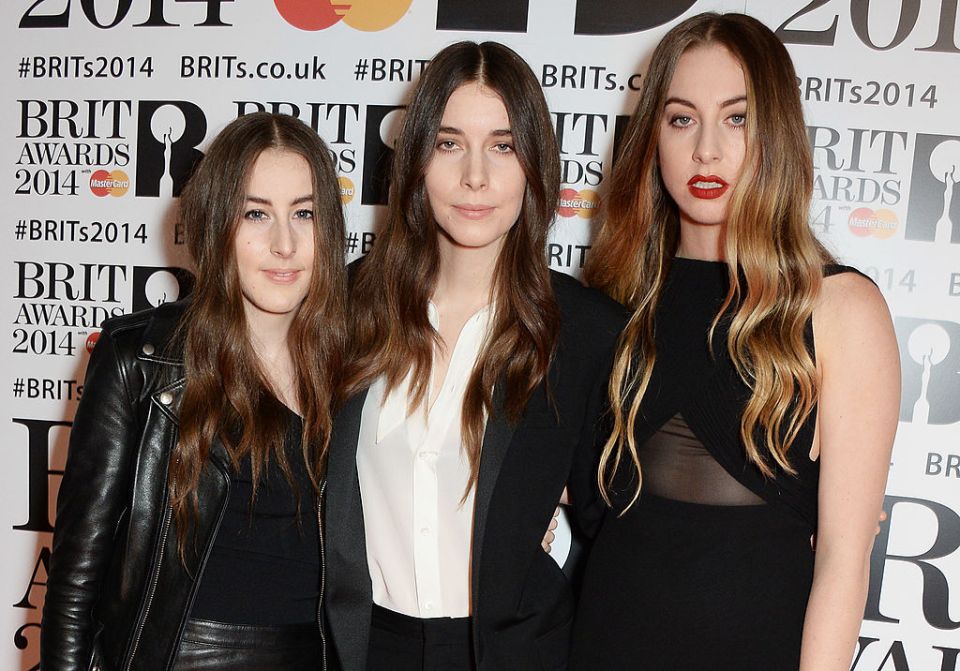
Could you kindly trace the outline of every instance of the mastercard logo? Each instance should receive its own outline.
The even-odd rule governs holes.
[[[90,333],[86,339],[85,344],[86,351],[91,354],[100,336],[99,330],[94,332]]]
[[[338,182],[340,190],[341,200],[343,204],[348,204],[354,199],[355,193],[355,187],[353,182],[347,177],[342,176],[338,178]]]
[[[108,195],[116,197],[120,197],[126,194],[130,186],[130,180],[127,174],[121,170],[114,170],[109,172],[101,169],[93,172],[90,178],[90,189],[93,194],[98,197],[104,197]]]
[[[285,21],[296,28],[307,31],[316,31],[323,30],[341,21],[357,30],[368,32],[381,31],[395,24],[409,10],[412,0],[274,0],[276,8]]]
[[[562,217],[569,218],[574,216],[578,216],[585,219],[590,219],[601,202],[598,195],[594,190],[584,190],[564,189],[560,191],[557,213]]]
[[[859,237],[868,237],[872,236],[881,239],[890,238],[895,234],[899,226],[899,221],[895,213],[888,209],[883,208],[875,210],[864,207],[852,211],[848,218],[848,225],[850,232]]]

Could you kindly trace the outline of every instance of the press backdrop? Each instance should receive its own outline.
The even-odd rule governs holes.
[[[886,500],[889,517],[876,541],[869,597],[854,669],[864,670],[957,671],[960,652],[960,192],[960,50],[957,0],[664,0],[653,2],[619,0],[90,0],[15,0],[1,8],[0,180],[5,216],[0,221],[0,321],[3,325],[0,390],[0,669],[35,669],[56,495],[87,358],[102,319],[172,300],[190,290],[191,276],[175,208],[187,171],[225,122],[258,109],[298,115],[326,140],[336,159],[349,226],[348,261],[368,251],[387,196],[385,172],[406,94],[433,52],[461,39],[503,41],[524,55],[540,79],[553,113],[562,153],[564,188],[549,248],[551,266],[577,276],[590,250],[591,220],[610,172],[612,152],[632,108],[653,46],[673,24],[704,10],[746,11],[776,30],[795,60],[815,160],[816,184],[810,223],[828,247],[877,281],[893,312],[902,357],[903,399]],[[568,539],[564,534],[553,551],[563,557]]]

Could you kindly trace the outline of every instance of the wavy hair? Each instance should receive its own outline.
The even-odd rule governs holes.
[[[235,469],[247,454],[251,459],[254,495],[270,461],[274,460],[300,500],[283,445],[290,417],[260,366],[246,323],[235,252],[235,238],[246,197],[246,186],[254,162],[266,150],[273,149],[296,153],[310,165],[313,186],[314,256],[310,285],[289,329],[288,344],[294,367],[295,395],[304,420],[299,448],[313,488],[319,492],[331,424],[331,406],[342,364],[346,327],[344,251],[344,221],[337,179],[327,146],[311,128],[291,116],[258,113],[240,117],[226,126],[215,139],[180,196],[180,219],[185,229],[186,245],[197,268],[197,282],[181,325],[186,383],[182,398],[179,439],[170,466],[168,482],[181,558],[188,529],[199,508],[198,482],[214,441],[221,441]]]
[[[359,268],[350,293],[351,349],[345,387],[347,394],[361,390],[383,375],[388,393],[410,375],[410,413],[422,404],[427,396],[435,346],[440,347],[439,335],[429,322],[427,306],[437,280],[440,262],[438,239],[441,231],[430,210],[425,187],[425,174],[432,158],[443,113],[451,93],[467,83],[478,83],[499,95],[509,117],[516,154],[527,181],[519,218],[507,234],[495,268],[491,299],[496,307],[491,328],[469,378],[462,408],[462,442],[472,470],[467,491],[476,483],[485,417],[492,413],[494,384],[503,392],[508,420],[516,422],[535,387],[545,378],[556,345],[559,317],[544,249],[558,198],[560,177],[559,150],[544,96],[534,73],[518,54],[497,42],[462,42],[446,47],[434,57],[415,88],[394,151],[387,221],[370,253]]]
[[[726,48],[743,68],[747,95],[746,151],[737,185],[731,195],[723,246],[730,288],[707,336],[712,351],[713,334],[720,318],[730,314],[726,348],[737,372],[752,392],[740,419],[740,436],[747,458],[768,478],[777,470],[796,473],[787,456],[798,433],[815,406],[818,393],[815,363],[803,337],[820,289],[824,264],[833,260],[810,230],[808,220],[813,181],[812,162],[793,65],[783,44],[760,22],[746,15],[705,13],[687,19],[668,32],[654,51],[639,102],[625,132],[607,198],[601,228],[584,273],[588,281],[634,311],[620,341],[609,388],[614,428],[603,449],[598,480],[604,499],[610,505],[615,475],[625,462],[636,476],[627,509],[639,498],[642,480],[634,427],[655,361],[654,317],[672,259],[679,245],[679,219],[677,207],[666,191],[658,166],[657,147],[667,94],[678,60],[688,50],[716,44]]]

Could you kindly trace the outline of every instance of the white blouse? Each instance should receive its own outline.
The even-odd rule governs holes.
[[[391,610],[418,618],[470,616],[470,570],[474,501],[473,488],[462,501],[470,473],[469,462],[463,450],[461,436],[461,409],[466,386],[489,327],[491,310],[488,306],[475,313],[464,325],[452,353],[443,386],[429,411],[422,406],[407,416],[409,377],[384,398],[385,383],[382,377],[370,387],[362,412],[357,457],[369,569],[374,603]],[[430,323],[439,330],[439,314],[432,302],[428,306]],[[431,388],[428,398],[435,396]]]

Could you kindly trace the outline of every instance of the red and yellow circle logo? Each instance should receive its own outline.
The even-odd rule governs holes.
[[[578,216],[585,219],[591,218],[600,203],[599,195],[594,191],[587,189],[578,191],[570,188],[560,190],[557,212],[561,217],[569,218],[574,216]]]
[[[90,189],[93,194],[98,197],[104,197],[108,195],[116,197],[120,197],[126,194],[130,186],[130,180],[127,174],[121,170],[108,171],[101,169],[93,172],[90,178]]]
[[[412,0],[274,0],[277,9],[282,17],[291,25],[302,30],[311,31],[323,30],[342,20],[353,29],[368,32],[382,31],[400,20],[410,7]]]
[[[890,210],[883,208],[875,210],[865,207],[861,207],[852,211],[848,218],[848,228],[855,236],[862,237],[872,236],[881,239],[891,238],[897,231],[899,224],[896,214]]]
[[[92,352],[100,336],[100,331],[96,331],[89,334],[85,341],[85,348],[88,353]]]
[[[342,176],[338,178],[338,182],[340,190],[341,200],[343,204],[348,204],[353,200],[356,192],[354,184],[348,177]]]

